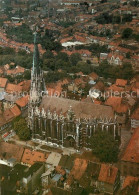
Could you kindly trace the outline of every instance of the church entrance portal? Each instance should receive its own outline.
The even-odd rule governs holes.
[[[64,143],[64,147],[69,147],[76,148],[76,143],[75,139],[71,136],[69,136],[65,139]]]

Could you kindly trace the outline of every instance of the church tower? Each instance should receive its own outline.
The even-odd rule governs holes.
[[[39,51],[38,49],[37,38],[37,34],[35,31],[34,36],[34,44],[33,61],[31,73],[31,82],[30,97],[28,107],[28,125],[32,131],[33,129],[33,121],[36,108],[38,108],[41,102],[42,98],[43,95],[46,94],[46,90],[45,83],[43,76],[43,72],[41,68],[40,57]]]

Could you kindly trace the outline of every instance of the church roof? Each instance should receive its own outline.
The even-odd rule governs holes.
[[[73,111],[74,111],[76,119],[77,118],[98,118],[102,117],[103,118],[107,118],[109,119],[114,117],[114,114],[112,109],[110,106],[98,105],[90,103],[73,100],[68,99],[64,98],[52,97],[48,97],[44,96],[42,100],[42,102],[40,108],[44,108],[47,112],[48,109],[50,109],[50,111],[55,110],[57,111],[62,110],[62,113],[67,113],[71,105]]]

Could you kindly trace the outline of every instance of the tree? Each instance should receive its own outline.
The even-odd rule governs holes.
[[[81,61],[81,55],[78,53],[73,53],[70,57],[71,65],[76,66],[79,61]]]
[[[24,79],[29,80],[31,79],[31,74],[30,70],[26,70],[24,73]]]
[[[119,145],[117,141],[113,138],[115,137],[109,133],[105,131],[97,130],[97,133],[93,135],[90,139],[90,142],[93,154],[100,159],[101,162],[106,162],[110,163],[113,162],[117,162],[118,158],[119,149]]]
[[[43,59],[49,59],[54,58],[54,57],[53,53],[49,50],[47,50],[43,55]]]
[[[131,37],[132,35],[133,30],[131,28],[128,28],[124,29],[122,33],[122,37],[123,39],[127,39]]]
[[[69,61],[69,57],[68,57],[67,53],[61,52],[59,52],[57,56],[58,61],[59,59],[65,62],[68,62]]]
[[[25,119],[21,118],[17,120],[16,119],[13,125],[14,129],[16,133],[19,137],[20,139],[25,141],[30,139],[30,130],[27,126]]]

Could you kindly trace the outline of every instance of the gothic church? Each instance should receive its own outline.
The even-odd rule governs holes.
[[[47,91],[45,87],[45,82],[43,76],[43,72],[40,65],[40,59],[38,47],[37,42],[36,34],[35,33],[34,43],[33,64],[31,74],[31,83],[30,96],[28,108],[28,124],[31,130],[32,139],[39,139],[44,141],[47,143],[57,144],[58,146],[65,147],[73,147],[78,150],[84,147],[89,149],[89,138],[98,131],[106,131],[111,134],[116,138],[120,136],[120,132],[117,126],[116,118],[111,107],[102,105],[97,105],[90,103],[80,101],[72,100],[60,97],[52,97],[48,96]]]

